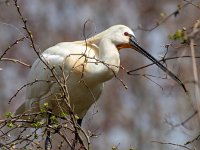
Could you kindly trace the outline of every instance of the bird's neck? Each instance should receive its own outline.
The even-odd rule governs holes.
[[[100,82],[104,82],[110,79],[116,75],[118,73],[119,69],[120,61],[118,49],[116,47],[112,42],[110,39],[103,38],[103,39],[99,41],[99,55],[97,59],[100,61],[98,63],[94,65],[94,72],[96,76],[97,81]]]
[[[117,48],[112,42],[110,39],[102,39],[99,43],[99,59],[106,63],[111,65],[111,66],[115,65],[114,66],[119,66],[120,61],[119,58],[119,53]],[[113,67],[115,68],[117,67]]]

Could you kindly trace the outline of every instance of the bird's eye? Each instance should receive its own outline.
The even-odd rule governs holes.
[[[128,32],[124,32],[125,37],[126,36],[129,36],[129,33]]]

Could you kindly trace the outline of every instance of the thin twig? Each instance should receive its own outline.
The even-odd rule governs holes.
[[[0,61],[2,59],[5,54],[6,56],[7,51],[9,51],[13,46],[18,44],[18,43],[22,41],[27,37],[23,37],[21,38],[16,40],[15,42],[8,46],[6,50],[5,49],[3,53],[0,57]]]
[[[174,11],[168,15],[166,16],[161,20],[157,21],[155,25],[153,27],[149,28],[144,28],[140,25],[135,29],[133,30],[139,30],[151,32],[152,31],[164,23],[168,20],[173,16],[175,16],[175,17],[179,14],[181,10],[185,8],[190,4],[192,4],[191,1],[190,2],[186,2],[186,3],[182,5],[178,5],[180,6]]]
[[[12,58],[7,58],[3,57],[5,58],[1,58],[1,61],[9,61],[14,63],[18,63],[26,67],[31,68],[31,65],[27,64],[28,63],[23,62],[20,60]]]
[[[170,60],[177,59],[188,58],[192,58],[192,56],[190,55],[186,55],[184,56],[178,56],[163,58],[165,59],[157,60],[160,62],[164,62]],[[150,63],[146,65],[145,66],[139,67],[135,69],[127,71],[127,74],[132,75],[132,73],[142,69],[146,68],[155,64],[156,63]],[[199,59],[200,57],[200,56],[195,56],[196,59]]]
[[[183,126],[195,116],[198,112],[197,110],[195,111],[193,111],[195,112],[191,114],[193,115],[191,115],[183,121],[179,123],[175,124],[174,124],[166,119],[165,122],[174,128],[175,127]]]
[[[40,80],[36,79],[34,81],[23,85],[23,86],[19,88],[15,94],[10,98],[8,103],[10,104],[14,97],[16,97],[19,92],[26,87],[30,85],[32,85],[38,82],[42,82],[51,83],[55,83],[55,81],[44,80]]]
[[[193,150],[183,145],[173,143],[169,142],[164,142],[156,141],[152,141],[152,142],[164,145],[170,145],[183,148],[189,150]]]
[[[199,140],[200,136],[200,134],[198,134],[195,138],[189,141],[187,141],[184,145],[192,144],[193,143],[198,140]]]

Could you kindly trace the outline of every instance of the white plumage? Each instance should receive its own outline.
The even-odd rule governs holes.
[[[83,118],[89,108],[99,97],[102,91],[104,82],[115,76],[119,70],[120,60],[118,51],[123,48],[132,48],[138,51],[147,57],[167,73],[182,86],[182,82],[173,74],[157,61],[134,41],[135,37],[133,31],[129,28],[123,25],[115,25],[91,38],[87,39],[86,41],[66,42],[60,43],[44,51],[41,55],[42,59],[46,61],[52,69],[54,66],[54,71],[60,82],[60,83],[66,87],[68,95],[67,95],[74,113]],[[31,112],[39,112],[45,103],[47,103],[54,113],[59,114],[68,112],[66,104],[61,97],[63,91],[59,87],[58,82],[57,84],[51,72],[39,58],[34,62],[28,77],[28,83],[32,83],[37,79],[38,81],[27,87],[25,102],[18,108],[15,114],[19,114]],[[47,82],[49,81],[55,81],[53,82]]]
[[[85,41],[67,42],[60,43],[56,45],[45,50],[41,55],[44,60],[52,67],[54,66],[56,68],[54,70],[61,81],[64,83],[64,75],[66,79],[66,86],[68,90],[69,98],[70,102],[75,114],[76,114],[81,118],[83,118],[89,108],[99,97],[102,91],[103,85],[104,82],[110,79],[118,72],[120,63],[119,55],[117,45],[129,44],[129,37],[124,35],[125,31],[133,35],[132,30],[125,26],[121,25],[116,25],[101,33]],[[28,83],[32,83],[37,79],[38,81],[27,87],[26,94],[26,99],[24,103],[19,107],[15,114],[27,113],[28,112],[38,112],[44,105],[44,103],[48,103],[48,104],[54,113],[60,113],[67,110],[66,104],[61,100],[60,95],[61,91],[58,84],[54,82],[49,83],[44,81],[55,81],[50,70],[46,67],[44,63],[38,58],[34,63],[28,76]]]

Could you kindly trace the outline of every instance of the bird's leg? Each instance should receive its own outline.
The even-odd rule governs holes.
[[[45,150],[50,150],[52,148],[51,135],[50,130],[47,129],[47,134],[45,142]],[[47,125],[50,125],[51,123],[51,117],[52,113],[51,115],[52,110],[50,109],[48,109],[47,114]]]
[[[81,118],[77,119],[77,122],[80,127],[81,127],[82,121],[84,119],[79,119]]]
[[[82,119],[78,118],[80,119],[77,119],[77,122],[80,127],[81,127]],[[78,139],[78,132],[79,131],[75,132],[75,140],[77,143]]]
[[[75,148],[75,147],[78,142],[79,138],[77,137],[79,136],[78,133],[79,135],[78,130],[75,130],[75,139],[73,143],[73,148]],[[80,119],[77,119],[77,123],[81,128],[82,119],[78,118]]]

